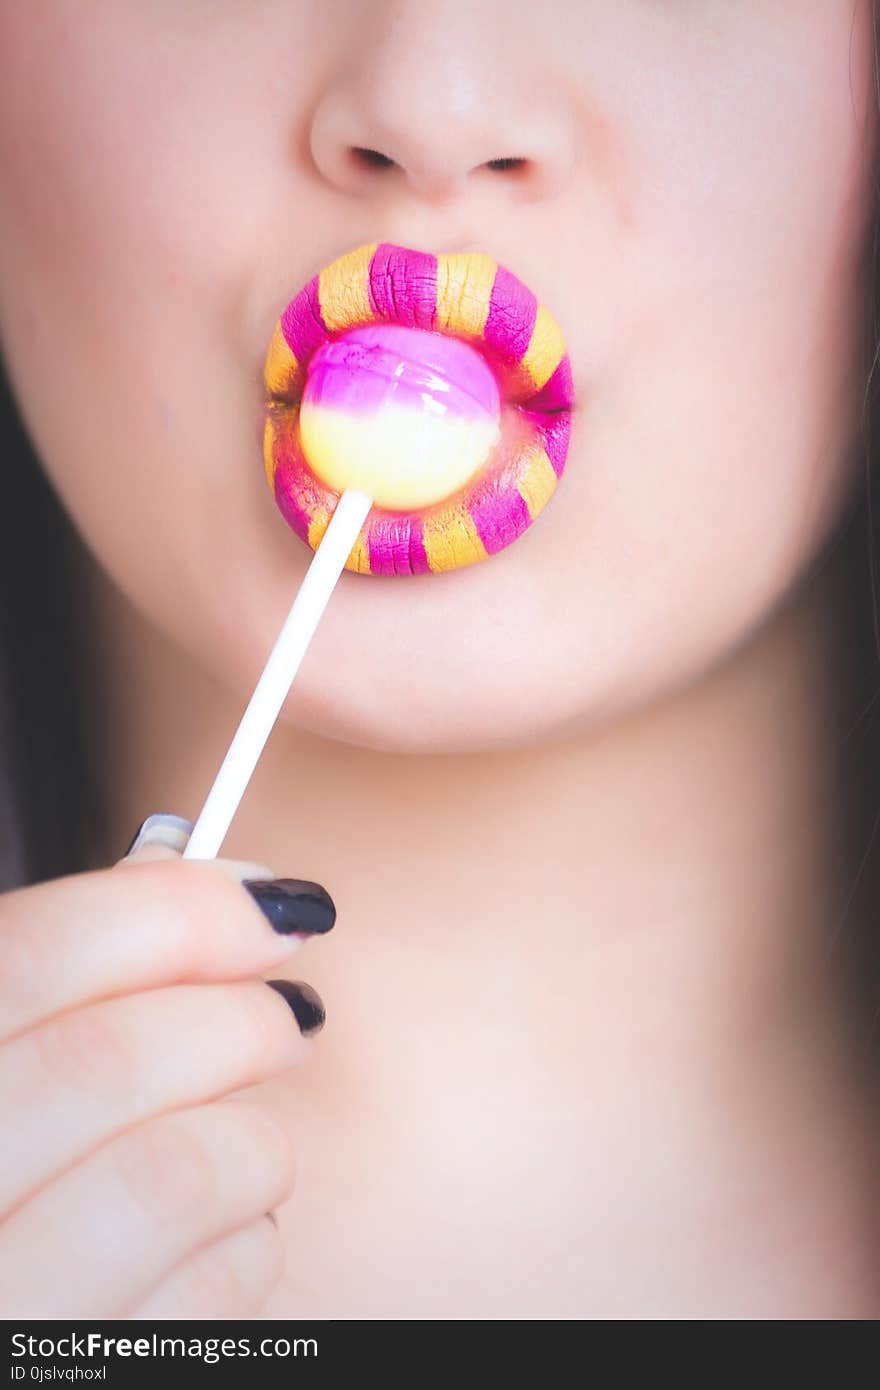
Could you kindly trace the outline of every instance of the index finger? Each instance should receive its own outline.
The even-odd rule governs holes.
[[[276,930],[242,882],[249,868],[220,861],[174,860],[131,862],[113,868],[66,877],[0,896],[0,1038],[6,1039],[37,1022],[72,1007],[116,995],[178,982],[227,981],[256,976],[288,959],[309,933],[330,929],[335,915],[331,900],[318,885],[292,880],[277,880],[280,890],[286,883],[303,890],[303,928],[299,931],[290,911]],[[322,895],[329,909],[315,922],[316,895]]]

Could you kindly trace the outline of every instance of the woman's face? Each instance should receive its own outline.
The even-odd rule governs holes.
[[[566,476],[534,528],[497,557],[450,574],[393,580],[344,574],[286,715],[319,732],[378,747],[413,750],[501,746],[588,727],[693,681],[765,620],[827,541],[856,482],[864,255],[873,146],[871,17],[867,0],[420,0],[31,0],[0,6],[0,336],[11,380],[40,457],[87,542],[127,598],[241,698],[246,699],[312,555],[277,514],[262,471],[262,365],[273,327],[288,299],[324,265],[362,242],[389,241],[428,251],[483,250],[526,281],[563,327],[578,398]],[[394,166],[358,162],[353,147],[382,151]],[[487,167],[505,157],[528,161],[514,171]]]

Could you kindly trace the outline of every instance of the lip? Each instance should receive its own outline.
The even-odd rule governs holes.
[[[571,369],[562,334],[550,314],[520,280],[488,256],[479,253],[436,255],[376,242],[342,255],[309,281],[288,304],[276,324],[264,365],[265,405],[264,458],[268,482],[286,522],[303,541],[316,550],[339,499],[310,469],[299,443],[298,415],[310,357],[324,343],[366,323],[392,323],[453,335],[478,348],[497,375],[503,405],[500,442],[479,474],[452,496],[439,503],[407,512],[373,506],[345,567],[357,573],[390,576],[436,573],[481,561],[509,546],[532,524],[552,496],[564,469],[569,443],[573,393]]]

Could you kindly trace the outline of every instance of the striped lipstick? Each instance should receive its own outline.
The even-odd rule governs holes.
[[[328,359],[328,347],[367,325],[391,324],[458,339],[478,350],[496,379],[501,401],[500,432],[483,467],[441,502],[402,509],[373,505],[346,567],[360,573],[391,576],[441,572],[480,561],[512,544],[544,509],[563,471],[568,448],[573,391],[570,364],[558,326],[523,283],[489,257],[481,254],[432,255],[384,243],[364,246],[339,258],[310,281],[288,304],[275,328],[265,363],[266,406],[264,452],[267,476],[280,510],[295,533],[315,550],[341,495],[317,476],[306,460],[300,437],[300,413],[311,361]],[[341,355],[329,348],[330,360]]]

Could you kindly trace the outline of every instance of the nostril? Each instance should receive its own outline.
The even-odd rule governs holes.
[[[503,157],[492,159],[486,162],[486,167],[494,172],[504,173],[511,172],[519,172],[525,169],[528,162],[525,158],[519,157]]]
[[[363,167],[384,169],[393,167],[395,161],[380,151],[365,147],[351,147],[350,155],[354,162]]]

